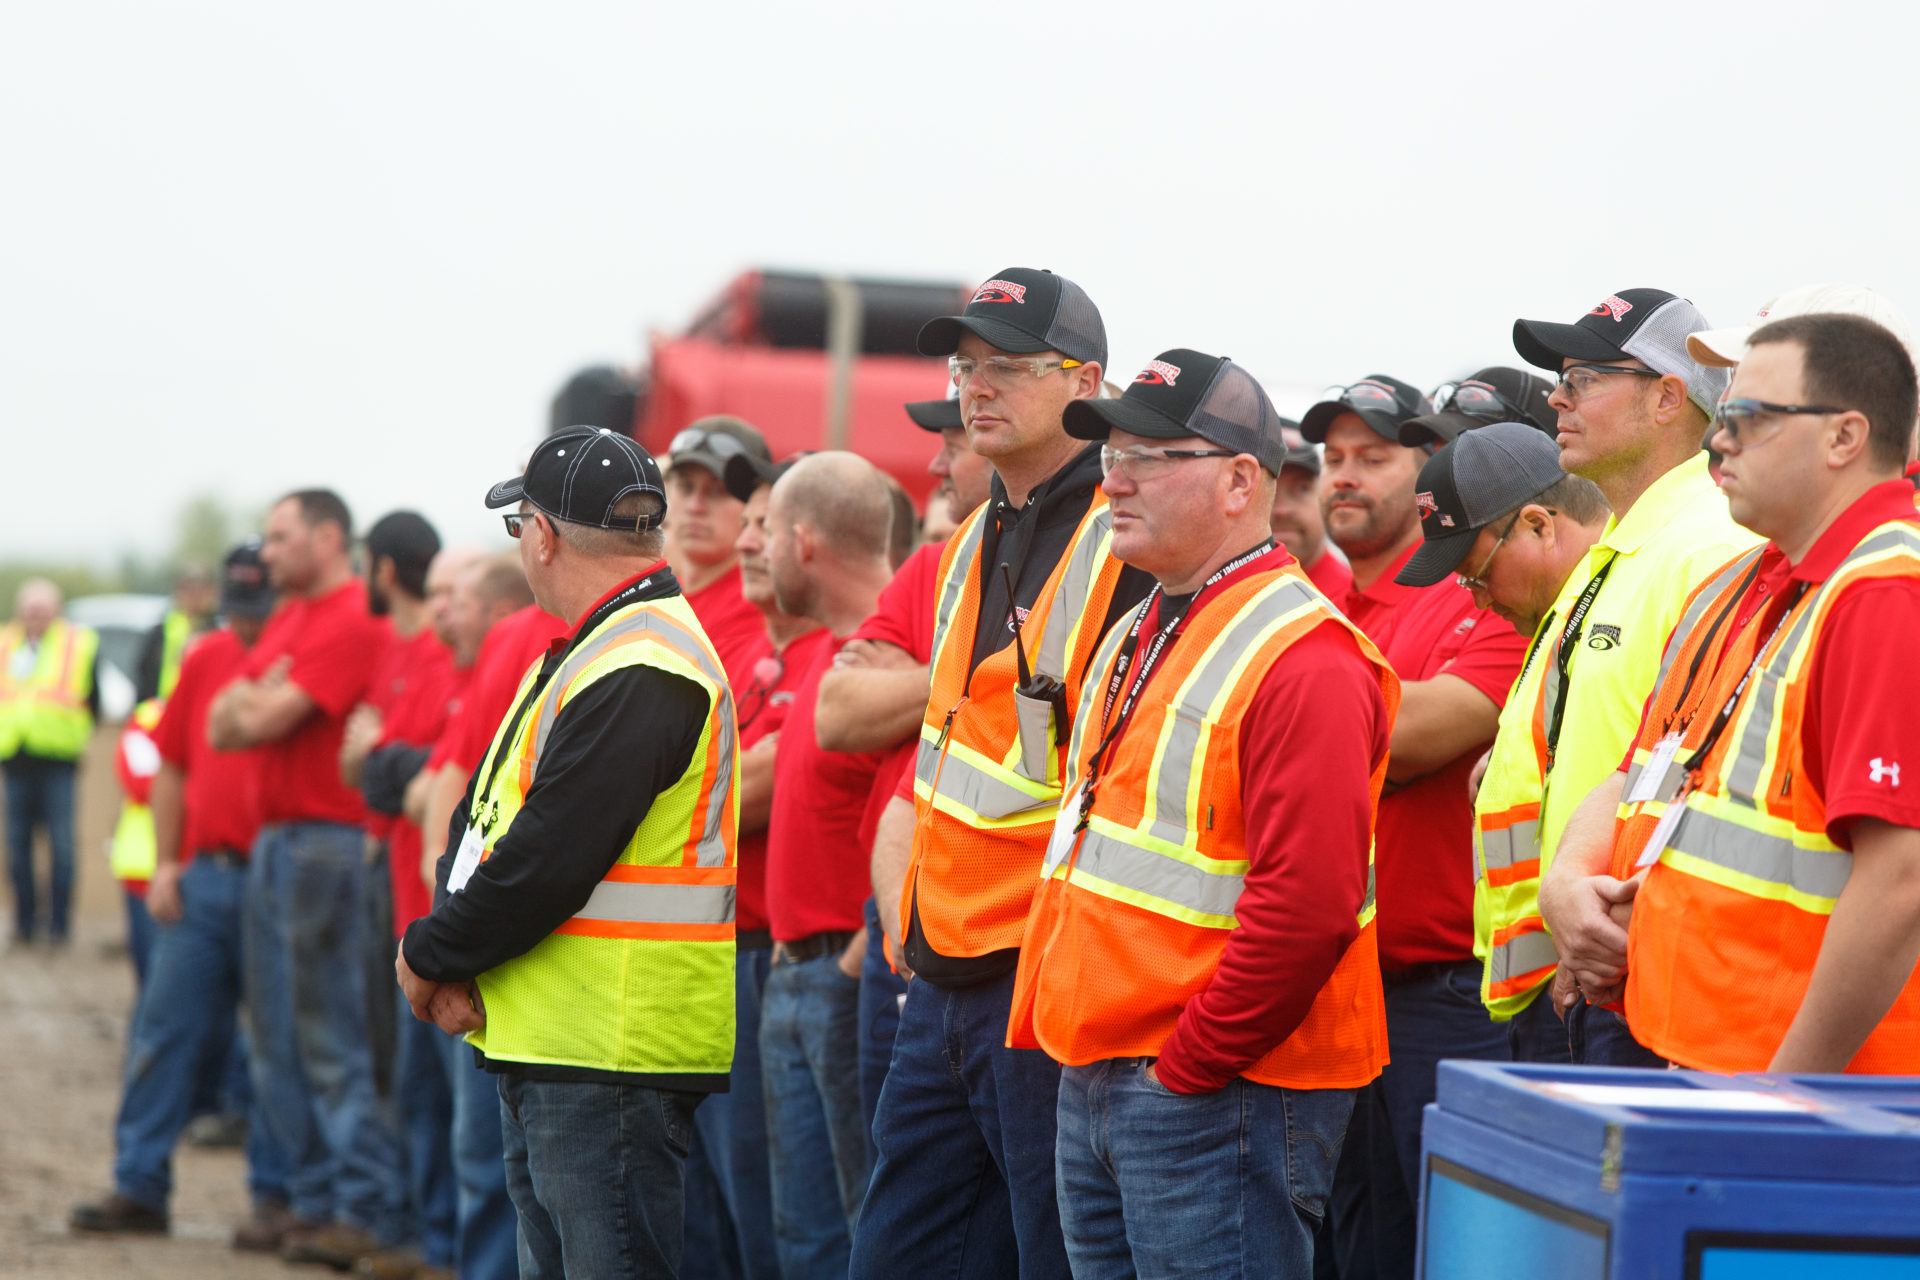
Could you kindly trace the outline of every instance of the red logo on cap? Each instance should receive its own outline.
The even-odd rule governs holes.
[[[969,305],[980,303],[1002,303],[1009,302],[1023,304],[1026,286],[996,278],[981,285],[970,301]]]
[[[1588,314],[1597,316],[1610,315],[1615,322],[1620,321],[1623,316],[1632,309],[1633,305],[1614,295],[1610,295],[1600,303],[1595,306]]]
[[[1153,360],[1132,381],[1137,384],[1174,386],[1181,371],[1179,367],[1160,360]]]
[[[1432,492],[1417,492],[1415,496],[1416,506],[1418,512],[1423,519],[1428,515],[1437,513],[1437,502]]]

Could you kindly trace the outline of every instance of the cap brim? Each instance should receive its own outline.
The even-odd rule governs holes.
[[[525,475],[495,484],[488,494],[485,503],[490,510],[521,501],[524,497]]]
[[[1322,460],[1316,450],[1308,448],[1287,451],[1282,462],[1283,467],[1297,467],[1319,476],[1323,468]]]
[[[781,464],[765,462],[746,453],[729,458],[718,473],[729,494],[738,501],[747,502],[761,485],[773,483],[786,468]]]
[[[1605,362],[1631,359],[1627,353],[1607,343],[1580,325],[1521,319],[1514,322],[1513,343],[1518,354],[1531,365],[1558,373],[1565,359]]]
[[[1301,420],[1300,429],[1302,436],[1313,444],[1323,444],[1328,430],[1334,420],[1343,414],[1351,413],[1359,417],[1373,430],[1383,438],[1397,443],[1399,426],[1391,415],[1357,408],[1342,401],[1323,401],[1312,406]]]
[[[1179,439],[1196,437],[1198,432],[1136,399],[1131,401],[1124,397],[1116,400],[1076,399],[1068,404],[1062,414],[1062,424],[1067,436],[1085,440],[1105,440],[1115,428],[1139,436],[1158,439]]]
[[[1712,368],[1729,368],[1737,366],[1744,355],[1755,326],[1740,326],[1729,328],[1699,331],[1688,335],[1686,342],[1688,353],[1700,366]]]
[[[1398,443],[1411,447],[1449,443],[1465,431],[1487,424],[1487,420],[1469,415],[1446,412],[1411,418],[1401,425],[1398,432]]]
[[[223,590],[220,600],[220,613],[229,616],[251,618],[263,618],[271,613],[277,601],[276,593],[270,591],[229,594]]]
[[[904,407],[910,419],[921,429],[931,432],[939,432],[950,429],[960,429],[963,425],[958,400],[941,399],[906,403]]]
[[[1424,541],[1395,577],[1395,583],[1417,587],[1425,587],[1437,584],[1456,571],[1470,550],[1480,531],[1480,526],[1447,534],[1439,538]]]
[[[666,474],[685,466],[695,466],[707,470],[716,477],[724,480],[729,459],[724,459],[708,450],[688,450],[681,454],[671,455]],[[731,456],[752,458],[752,454],[737,454]]]
[[[957,352],[962,332],[970,332],[995,349],[1022,354],[1030,354],[1052,350],[1048,343],[1007,322],[980,316],[951,316],[936,318],[926,323],[919,332],[916,342],[920,354],[933,357],[950,356]]]

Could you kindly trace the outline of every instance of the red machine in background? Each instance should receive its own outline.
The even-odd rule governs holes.
[[[945,361],[916,355],[913,341],[923,323],[937,316],[959,313],[968,295],[961,284],[928,284],[756,271],[737,276],[680,336],[654,336],[650,368],[638,397],[632,432],[648,449],[662,454],[678,430],[699,417],[722,412],[739,416],[763,431],[776,459],[799,450],[846,449],[859,453],[898,479],[917,503],[923,502],[934,482],[924,469],[935,444],[904,415],[904,402],[942,397],[947,383]]]

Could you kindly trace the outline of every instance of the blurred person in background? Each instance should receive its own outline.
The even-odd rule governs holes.
[[[202,565],[187,565],[177,572],[168,610],[143,639],[134,673],[136,702],[168,697],[178,676],[187,642],[214,626],[220,605],[220,589],[215,577]]]
[[[215,752],[207,738],[207,714],[214,695],[239,669],[276,602],[256,541],[230,551],[222,567],[219,606],[224,625],[189,644],[152,739],[159,762],[150,793],[157,853],[147,898],[159,927],[149,991],[136,1007],[115,1130],[114,1192],[104,1200],[75,1207],[69,1220],[75,1231],[112,1233],[168,1231],[172,1149],[191,1119],[208,1063],[224,1063],[233,1044],[244,976],[242,941],[247,865],[258,822],[256,752]],[[256,1223],[288,1217],[287,1155],[257,1115],[247,1129],[248,1180]]]
[[[290,1214],[236,1236],[240,1248],[279,1250],[288,1259],[349,1267],[357,1257],[400,1242],[406,1230],[399,1143],[374,1087],[364,960],[367,892],[360,795],[341,780],[338,760],[348,714],[363,700],[387,640],[387,627],[368,608],[367,589],[353,571],[351,515],[337,494],[318,488],[291,493],[270,508],[261,552],[282,603],[209,711],[208,738],[220,750],[258,749],[261,828],[251,855],[247,893],[245,957],[254,1085],[260,1112],[288,1153]]]
[[[1298,424],[1282,419],[1283,438],[1288,449],[1278,478],[1270,519],[1272,536],[1289,550],[1312,582],[1338,607],[1343,602],[1352,582],[1352,575],[1342,554],[1329,546],[1318,490],[1322,464],[1319,452],[1300,435]]]
[[[766,465],[773,459],[760,430],[735,416],[713,415],[696,420],[676,434],[670,444],[666,477],[671,515],[667,532],[669,557],[688,600],[726,665],[731,678],[743,676],[747,652],[758,649],[764,626],[759,612],[742,597],[736,542],[741,532],[744,506],[725,486],[725,465],[731,457],[744,456]]]
[[[41,932],[57,947],[68,942],[74,884],[74,787],[78,763],[90,740],[99,709],[96,632],[63,618],[61,589],[45,578],[29,578],[21,583],[15,596],[13,620],[0,628],[0,771],[5,772],[8,862],[14,897],[16,944],[32,943]],[[44,923],[40,917],[33,853],[33,832],[45,828],[52,858]]]

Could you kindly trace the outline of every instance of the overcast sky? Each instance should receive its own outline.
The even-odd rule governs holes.
[[[249,506],[306,483],[335,485],[365,520],[400,504],[423,510],[453,536],[505,541],[479,501],[489,483],[514,472],[563,377],[588,362],[640,363],[649,331],[676,329],[736,271],[755,266],[974,281],[1005,265],[1047,266],[1082,282],[1104,311],[1119,380],[1166,346],[1228,353],[1273,384],[1344,382],[1378,370],[1425,383],[1514,357],[1508,335],[1515,316],[1570,320],[1619,288],[1654,285],[1693,297],[1716,322],[1733,322],[1784,288],[1824,279],[1871,284],[1905,307],[1920,306],[1916,219],[1920,6],[1824,4],[1001,4],[442,3],[8,5],[0,17],[0,435],[10,484],[0,555],[104,559],[125,548],[163,552],[180,502],[200,490]]]

